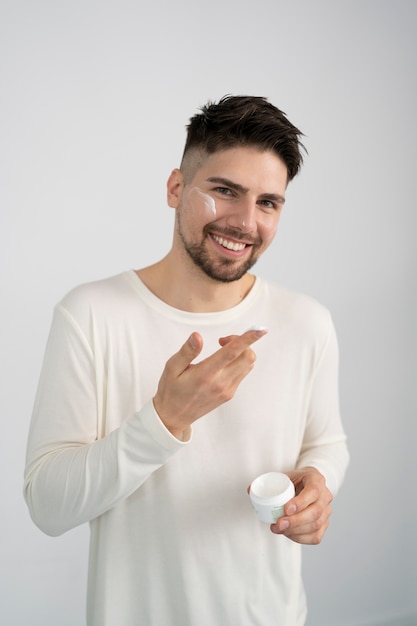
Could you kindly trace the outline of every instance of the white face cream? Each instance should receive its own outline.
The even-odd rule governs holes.
[[[287,475],[277,472],[270,472],[260,476],[253,481],[250,487],[250,498],[253,506],[260,520],[263,522],[271,524],[276,522],[278,518],[284,516],[284,505],[295,496],[295,490],[294,485]]]
[[[209,222],[216,219],[217,213],[215,202],[211,196],[205,193],[198,187],[195,186],[190,188],[186,187],[183,193],[183,203],[187,210],[194,212],[198,212],[198,214]]]

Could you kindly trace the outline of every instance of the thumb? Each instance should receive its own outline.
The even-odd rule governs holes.
[[[198,332],[193,332],[177,353],[171,357],[170,362],[169,360],[174,375],[178,376],[182,374],[182,373],[200,353],[203,347],[203,341],[201,336]]]
[[[189,344],[194,354],[193,359],[201,352],[203,346],[203,342],[202,338],[200,334],[196,332],[195,332],[190,335],[190,336],[186,343],[183,347],[188,345]]]

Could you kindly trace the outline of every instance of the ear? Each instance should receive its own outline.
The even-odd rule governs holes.
[[[167,184],[167,201],[168,205],[172,208],[178,208],[181,198],[183,189],[185,185],[183,175],[180,169],[176,168],[171,173],[168,179]]]

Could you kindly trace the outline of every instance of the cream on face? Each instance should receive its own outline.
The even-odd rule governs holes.
[[[217,213],[215,202],[211,196],[203,192],[199,187],[195,186],[190,187],[186,186],[184,190],[182,199],[183,205],[188,211],[198,213],[200,217],[202,217],[208,221],[212,221],[216,219]]]
[[[184,190],[182,200],[183,206],[187,212],[198,216],[207,222],[211,222],[221,216],[225,212],[216,207],[215,199],[210,195],[206,193],[198,186],[184,187]],[[243,230],[246,228],[245,215],[243,214],[239,225]],[[232,227],[236,225],[229,224],[229,219],[226,215],[226,224]],[[236,216],[233,217],[234,221],[236,222]],[[223,244],[223,240],[219,243]]]

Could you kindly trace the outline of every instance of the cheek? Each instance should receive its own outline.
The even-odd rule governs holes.
[[[207,223],[215,220],[217,216],[217,211],[215,202],[213,198],[204,192],[198,187],[186,187],[183,193],[181,206],[181,210],[184,216],[192,218],[197,222],[205,222]]]
[[[262,240],[265,247],[269,246],[272,242],[275,237],[278,226],[279,220],[279,216],[271,217],[262,221],[258,226],[258,233]]]

